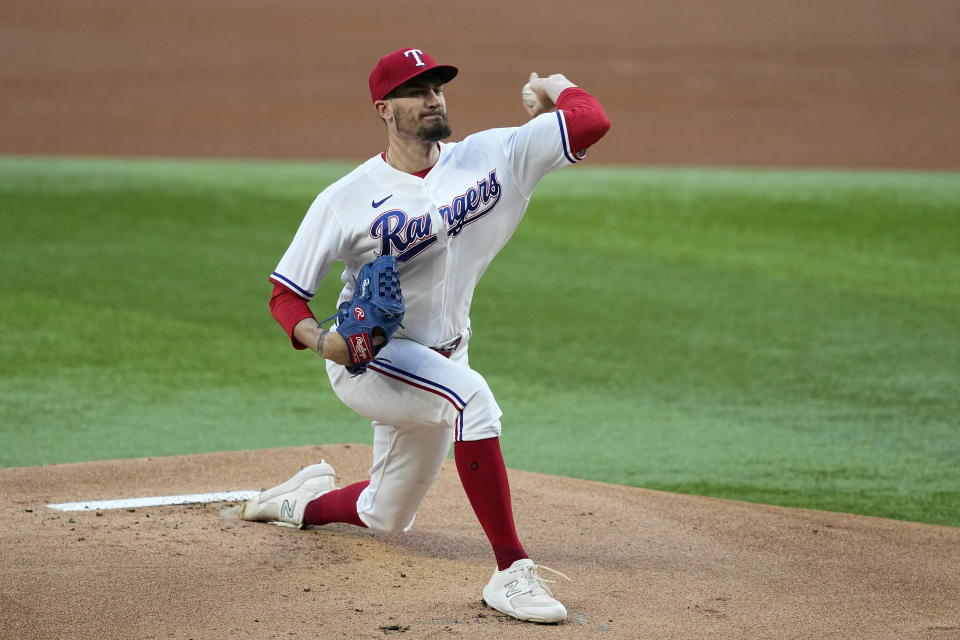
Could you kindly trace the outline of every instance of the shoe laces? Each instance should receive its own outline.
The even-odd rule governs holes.
[[[540,591],[552,597],[553,595],[546,583],[556,583],[556,580],[549,580],[539,575],[538,570],[539,568],[560,576],[568,581],[573,582],[570,578],[561,572],[542,565],[533,564],[525,566],[521,570],[521,579],[525,580],[529,586],[531,595],[539,595]]]

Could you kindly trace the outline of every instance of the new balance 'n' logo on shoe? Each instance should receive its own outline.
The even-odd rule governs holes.
[[[262,492],[257,496],[242,504],[238,510],[238,517],[243,520],[285,523],[302,528],[304,512],[308,503],[326,493],[335,489],[335,472],[329,464],[322,462],[306,467],[282,484]]]
[[[537,570],[542,569],[555,573],[569,580],[566,576],[557,571],[537,565],[527,558],[515,562],[505,571],[495,571],[492,578],[483,590],[483,599],[488,606],[521,620],[542,623],[556,623],[565,620],[567,612],[564,606],[554,598],[545,583],[549,582],[538,575]]]

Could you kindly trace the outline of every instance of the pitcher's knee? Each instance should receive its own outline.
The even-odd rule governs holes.
[[[371,483],[360,496],[357,503],[357,512],[361,520],[371,529],[393,534],[408,531],[412,526],[418,509],[435,475],[423,474],[414,477],[397,475],[395,469],[386,480],[382,478],[375,483]]]
[[[359,517],[370,529],[391,534],[396,534],[408,532],[413,524],[416,514],[397,513],[379,514],[370,514],[358,512]]]
[[[502,412],[485,380],[477,374],[479,381],[476,390],[467,402],[461,413],[459,424],[455,425],[455,439],[459,441],[464,440],[477,440],[491,438],[500,436],[501,428],[500,419]]]

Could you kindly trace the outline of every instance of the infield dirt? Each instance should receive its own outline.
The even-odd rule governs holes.
[[[383,133],[367,103],[366,77],[375,58],[398,46],[421,46],[462,69],[447,92],[455,139],[479,129],[520,123],[519,90],[530,71],[565,73],[601,98],[614,125],[592,152],[590,162],[681,165],[960,168],[960,2],[770,1],[604,2],[570,6],[506,1],[413,8],[396,2],[339,3],[170,0],[162,3],[90,2],[5,2],[0,9],[0,153],[364,159],[382,150]],[[46,508],[52,502],[261,488],[283,480],[323,456],[337,467],[341,484],[365,478],[371,451],[363,444],[1,469],[0,637],[7,638],[718,638],[846,638],[943,640],[960,638],[960,529],[729,502],[510,471],[519,532],[533,558],[573,578],[553,586],[572,614],[563,626],[520,624],[481,606],[479,594],[493,567],[488,548],[451,466],[445,467],[409,535],[386,536],[341,525],[303,531],[236,521],[228,504],[213,504],[65,514]]]
[[[488,546],[459,484],[455,467],[448,462],[427,498],[411,533],[393,536],[342,525],[303,530],[239,521],[232,515],[235,505],[225,503],[65,513],[46,508],[47,503],[262,488],[281,482],[305,465],[324,458],[336,466],[340,485],[365,478],[372,451],[365,445],[341,445],[59,465],[0,470],[3,563],[1,567],[3,636],[9,638],[493,638],[872,638],[945,640],[960,637],[960,529],[837,514],[747,504],[510,471],[518,529],[535,561],[565,572],[573,581],[552,585],[571,613],[566,623],[555,627],[520,623],[482,606],[480,592],[493,568]]]

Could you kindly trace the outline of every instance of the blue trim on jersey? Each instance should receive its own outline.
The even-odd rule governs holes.
[[[565,122],[562,116],[562,112],[558,109],[556,113],[560,130],[563,151],[565,156],[570,163],[577,163],[578,161],[575,155],[572,151],[568,150],[568,146],[565,128]]]
[[[271,278],[275,278],[281,281],[286,286],[293,290],[303,297],[307,298],[309,301],[314,295],[309,293],[284,276],[276,272],[272,272]]]

